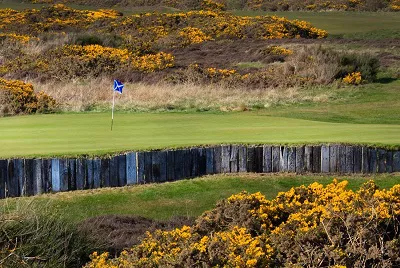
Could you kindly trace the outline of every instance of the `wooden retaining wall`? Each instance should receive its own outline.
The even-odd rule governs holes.
[[[37,195],[44,193],[129,185],[172,181],[196,177],[209,174],[247,172],[266,173],[276,172],[311,173],[383,173],[400,172],[400,151],[395,151],[357,146],[337,145],[305,146],[298,147],[282,146],[268,146],[223,145],[203,148],[190,148],[164,151],[132,152],[108,158],[50,159],[16,159],[0,160],[0,198]]]

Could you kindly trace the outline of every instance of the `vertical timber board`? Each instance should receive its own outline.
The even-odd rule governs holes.
[[[206,174],[209,175],[214,174],[214,149],[213,147],[209,147],[205,149],[206,151]]]
[[[241,172],[247,172],[247,147],[242,145],[238,147],[238,171]]]
[[[273,146],[272,149],[272,172],[279,172],[280,170],[280,147],[276,146]]]
[[[207,174],[206,169],[207,171],[207,164],[206,149],[204,148],[199,148],[198,151],[198,168],[199,176],[203,176]]]
[[[138,152],[137,155],[137,180],[138,184],[144,184],[145,182],[145,176],[144,172],[145,160],[144,152]]]
[[[59,168],[60,174],[60,191],[68,191],[69,189],[69,174],[68,159],[60,159],[59,162],[60,170]]]
[[[264,172],[263,171],[263,147],[261,146],[256,146],[255,149],[255,172],[260,173]]]
[[[17,181],[18,179],[19,192],[19,196],[23,196],[25,192],[25,188],[24,169],[24,160],[22,159],[14,159],[13,162],[14,162],[15,174]],[[50,179],[51,181],[51,176]],[[51,189],[50,190],[51,192]]]
[[[151,154],[151,159],[152,163],[151,167],[152,171],[152,182],[160,182],[161,180],[161,152],[159,151],[152,151]]]
[[[221,167],[222,155],[222,150],[221,146],[217,146],[215,147],[214,148],[214,155],[213,159],[214,163],[214,174],[218,174],[221,173],[222,169]]]
[[[160,154],[160,181],[162,182],[166,182],[167,180],[167,172],[168,168],[167,155],[167,151],[161,151]]]
[[[86,159],[86,164],[87,178],[87,182],[85,188],[86,189],[93,189],[94,187],[94,171],[93,167],[94,161],[93,159]],[[115,186],[117,186],[116,184]]]
[[[183,152],[183,173],[184,177],[182,178],[190,178],[191,174],[192,166],[192,159],[190,151],[190,149],[184,149]]]
[[[313,165],[312,169],[314,173],[321,173],[321,146],[313,146],[313,158],[312,165]]]
[[[230,167],[230,172],[233,173],[237,173],[239,170],[239,148],[237,145],[233,145],[231,146],[229,163]]]
[[[127,182],[126,173],[126,155],[124,154],[117,156],[118,166],[118,186],[126,186]]]
[[[43,188],[42,173],[42,159],[34,159],[33,164],[34,167],[33,168],[34,174],[33,172],[34,184],[34,195],[38,195],[43,193],[44,192]]]
[[[271,173],[272,171],[272,147],[270,146],[263,146],[263,172],[266,173]]]
[[[44,159],[43,162],[42,174],[43,178],[44,186],[45,193],[50,193],[52,189],[52,169],[51,165],[52,163],[51,159]]]
[[[303,146],[299,147],[296,147],[296,173],[298,173],[300,174],[305,172],[305,163],[304,161],[305,147]]]
[[[32,159],[25,159],[24,172],[25,183],[26,193],[25,191],[26,196],[30,196],[34,195],[34,179],[33,175],[34,167],[34,160]]]
[[[386,172],[388,173],[392,173],[393,171],[393,151],[387,151],[386,168]]]
[[[100,172],[101,187],[109,187],[110,185],[110,159],[108,158],[103,158],[100,163],[101,165],[101,174]]]
[[[376,173],[377,171],[377,150],[374,148],[369,148],[369,173]]]
[[[86,166],[85,159],[81,158],[80,158],[76,160],[76,189],[78,190],[82,190],[85,188],[86,182],[86,174],[87,174],[86,170]]]
[[[370,172],[369,163],[369,149],[366,147],[362,147],[362,173],[366,174]]]
[[[346,146],[342,145],[340,145],[339,148],[339,167],[338,169],[339,173],[346,173]]]
[[[137,184],[137,177],[136,158],[136,154],[135,152],[131,152],[126,154],[126,171],[127,185],[132,185]]]
[[[313,170],[313,147],[311,146],[305,146],[304,160],[305,164],[305,171],[308,172],[312,172]]]
[[[331,173],[335,173],[339,172],[338,166],[339,160],[339,147],[336,145],[333,145],[329,146],[329,172]]]
[[[382,173],[386,172],[386,161],[387,156],[386,154],[386,150],[380,149],[378,151],[378,173]]]
[[[362,169],[362,148],[359,146],[354,146],[354,156],[353,160],[354,166],[353,172],[356,173],[361,173]]]
[[[144,155],[144,175],[145,183],[149,183],[154,182],[152,174],[152,153],[151,151],[149,152],[145,152]]]
[[[174,154],[174,169],[175,173],[174,180],[180,180],[184,178],[184,151],[182,150],[177,150],[173,152]]]
[[[288,150],[288,172],[292,172],[292,173],[296,172],[296,148],[294,147],[289,147]]]
[[[221,172],[224,173],[229,173],[230,171],[230,153],[231,149],[229,145],[223,145],[221,148],[222,152],[221,161]]]
[[[6,186],[8,171],[7,172],[8,166],[7,160],[0,160],[0,198],[2,199],[6,197],[7,195]]]
[[[280,171],[283,172],[287,172],[288,170],[288,147],[286,146],[280,146]]]
[[[354,147],[352,146],[346,146],[345,156],[346,158],[346,167],[345,172],[348,173],[353,173],[354,171]]]
[[[17,169],[14,160],[8,160],[7,165],[7,180],[6,182],[7,188],[5,192],[5,196],[8,197],[18,197],[19,195],[19,181],[17,175],[16,177]],[[2,180],[0,177],[0,181]],[[2,177],[1,173],[0,176]],[[3,188],[0,187],[2,190]]]
[[[110,172],[110,187],[117,187],[118,185],[118,160],[117,156],[114,156],[110,158],[110,166],[109,164]]]
[[[76,168],[77,164],[76,165],[77,160],[75,159],[68,159],[69,165],[68,163],[69,169],[69,179],[70,177],[69,186],[69,190],[76,190],[77,188],[76,184],[77,166]]]
[[[175,179],[175,151],[170,150],[168,151],[167,152],[167,181],[174,181]]]
[[[198,148],[191,148],[190,151],[190,177],[195,177],[199,176],[199,153]]]
[[[400,151],[395,151],[393,154],[393,172],[400,172]]]
[[[93,187],[96,188],[100,188],[101,186],[101,159],[97,158],[93,160],[93,181],[94,179]]]
[[[247,172],[256,172],[256,157],[255,148],[254,146],[250,146],[248,147],[247,148]]]
[[[329,146],[325,145],[324,145],[322,146],[321,147],[321,172],[324,173],[329,173],[330,169],[330,150]]]

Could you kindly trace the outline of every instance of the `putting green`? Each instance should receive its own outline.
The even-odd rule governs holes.
[[[400,125],[370,124],[353,124],[320,122],[289,118],[271,117],[261,114],[247,112],[243,113],[211,114],[207,113],[180,114],[174,113],[148,114],[115,114],[114,130],[110,132],[110,114],[106,113],[64,114],[11,117],[0,119],[0,158],[28,156],[76,155],[85,154],[102,154],[128,150],[140,150],[153,148],[176,147],[195,145],[227,143],[261,143],[274,144],[291,143],[295,144],[306,143],[323,143],[321,142],[372,144],[396,146],[400,145]]]

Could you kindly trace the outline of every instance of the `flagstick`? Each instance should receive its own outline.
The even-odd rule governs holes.
[[[112,112],[112,117],[111,128],[111,132],[113,128],[114,111],[115,97],[115,90],[113,90],[113,97]]]

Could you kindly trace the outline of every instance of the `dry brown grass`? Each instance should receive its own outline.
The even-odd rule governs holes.
[[[222,85],[215,84],[207,85],[198,85],[191,83],[174,85],[163,83],[149,85],[142,83],[126,83],[123,95],[116,94],[116,105],[117,109],[146,111],[147,110],[169,110],[173,109],[186,110],[192,109],[205,110],[244,110],[256,107],[267,107],[278,104],[282,104],[295,103],[307,101],[316,102],[324,102],[334,95],[334,91],[319,90],[315,91],[298,88],[290,88],[286,89],[278,88],[264,88],[252,89],[229,87]],[[68,84],[59,82],[39,83],[34,84],[36,90],[41,90],[50,95],[62,104],[62,110],[67,111],[83,111],[93,109],[109,109],[112,101],[112,80],[104,78],[72,81]]]

